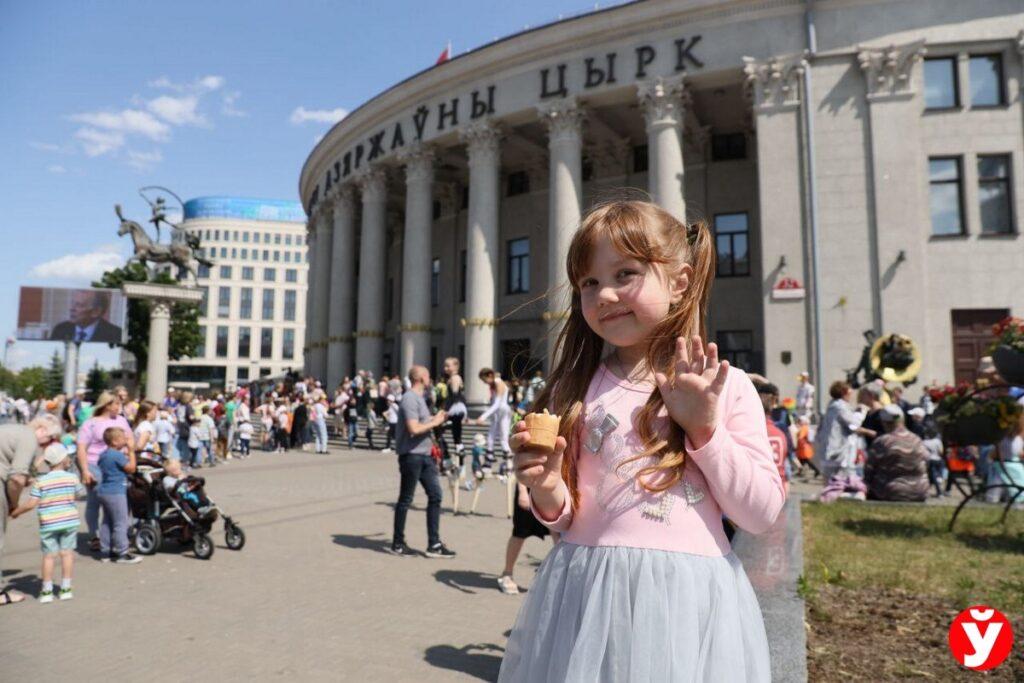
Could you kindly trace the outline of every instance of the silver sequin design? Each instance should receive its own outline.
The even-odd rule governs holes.
[[[618,424],[614,417],[607,414],[602,405],[597,404],[585,421],[585,432],[584,447],[600,457],[602,469],[601,479],[596,492],[597,503],[604,512],[613,515],[625,513],[633,506],[637,484],[636,476],[643,468],[656,464],[657,458],[653,456],[628,461],[639,448],[639,444],[630,444],[630,448],[626,449],[626,439],[614,431]],[[676,500],[681,498],[688,507],[703,501],[704,494],[701,489],[684,480],[668,491],[656,494],[643,493],[644,500],[636,507],[644,519],[668,524]],[[609,432],[608,425],[613,425]]]

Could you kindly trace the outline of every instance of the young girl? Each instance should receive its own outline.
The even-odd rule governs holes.
[[[771,526],[785,502],[782,484],[769,447],[763,408],[749,378],[719,359],[716,345],[701,342],[715,259],[711,233],[703,223],[687,227],[659,207],[643,202],[615,202],[592,211],[572,239],[567,260],[572,299],[570,314],[556,342],[554,371],[532,410],[548,409],[562,418],[554,453],[531,452],[525,423],[518,424],[512,440],[516,476],[530,491],[532,512],[561,539],[542,564],[509,638],[498,681],[769,681],[770,673],[767,639],[756,596],[725,535],[721,515],[750,532],[761,533]]]
[[[488,408],[474,420],[470,420],[473,424],[480,425],[486,424],[488,419],[492,419],[487,436],[487,462],[492,464],[495,460],[494,452],[496,447],[500,447],[506,457],[510,454],[509,432],[512,415],[512,410],[508,400],[509,391],[507,385],[498,373],[490,368],[484,368],[479,371],[479,379],[489,386],[491,402]]]

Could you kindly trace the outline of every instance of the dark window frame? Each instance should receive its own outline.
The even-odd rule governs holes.
[[[979,216],[981,220],[979,227],[979,236],[1002,236],[1013,235],[1017,233],[1014,208],[1012,153],[998,153],[996,154],[976,154],[977,179],[979,194]],[[995,184],[1000,183],[1004,185],[1007,202],[1008,214],[1008,230],[1000,232],[986,231],[980,205],[980,192],[983,184]],[[1006,160],[1006,175],[1002,177],[994,176],[995,177],[982,176],[980,170],[981,160],[987,158],[1002,158]]]
[[[727,278],[750,277],[752,267],[750,229],[750,219],[748,211],[730,211],[714,214],[712,228],[715,242],[716,260],[715,264],[716,272],[716,277]],[[741,232],[726,232],[719,235],[718,230],[718,219],[722,217],[743,215],[747,228]],[[742,234],[746,240],[746,247],[747,255],[745,272],[738,272],[736,262],[735,237]],[[728,237],[730,246],[729,253],[729,261],[730,267],[729,272],[724,272],[722,268],[722,253],[718,248],[719,237]]]
[[[928,157],[929,167],[932,161],[955,161],[957,168],[957,180],[932,181],[930,168],[928,172],[929,194],[929,203],[930,205],[931,190],[934,185],[944,185],[953,183],[957,184],[958,194],[960,231],[956,233],[936,233],[933,218],[930,211],[929,220],[932,228],[930,238],[955,238],[962,237],[968,234],[965,209],[964,174],[963,157],[959,155],[944,155],[940,156]]]
[[[262,327],[264,328],[260,328],[260,356],[261,360],[273,360],[273,328]]]
[[[530,177],[528,172],[524,170],[510,172],[507,176],[506,181],[506,196],[511,197],[530,193]]]
[[[948,61],[952,63],[953,86],[953,105],[929,107],[925,98],[927,93],[922,93],[922,98],[925,99],[925,112],[938,112],[958,110],[962,108],[961,87],[959,71],[958,55],[937,55],[937,56],[925,58],[924,62]],[[924,83],[925,92],[928,84]]]
[[[753,330],[749,329],[729,329],[727,330],[718,330],[715,336],[720,360],[729,360],[730,364],[740,369],[744,369],[742,364],[738,359],[737,354],[743,353],[747,354],[749,362],[746,369],[754,372],[757,368],[758,360],[755,346]],[[727,335],[747,335],[749,339],[749,344],[747,348],[730,348],[725,342]]]
[[[528,293],[530,289],[530,242],[529,237],[521,237],[508,240],[506,244],[506,294],[512,295]],[[526,254],[513,254],[513,244],[526,243]],[[515,272],[516,278],[512,277]]]
[[[238,334],[236,346],[237,355],[239,359],[249,358],[251,354],[252,334],[252,328],[249,326],[241,326],[237,328],[238,330]],[[246,331],[246,348],[243,354],[243,331]]]
[[[977,58],[995,58],[998,64],[998,83],[999,101],[994,104],[983,104],[975,105],[972,99],[970,103],[971,109],[996,109],[1006,107],[1008,103],[1006,83],[1006,76],[1003,55],[1001,52],[984,52],[980,53],[972,53],[968,55],[968,76],[970,79],[970,60]]]
[[[436,308],[439,304],[440,294],[440,282],[441,262],[441,258],[432,258],[431,265],[431,275],[430,288],[431,306]]]

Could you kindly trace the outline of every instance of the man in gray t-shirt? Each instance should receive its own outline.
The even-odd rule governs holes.
[[[427,519],[428,544],[426,555],[432,558],[451,558],[456,555],[442,543],[439,536],[440,509],[442,496],[437,465],[431,456],[432,443],[431,431],[445,422],[446,413],[442,410],[432,417],[423,396],[430,384],[429,372],[424,366],[413,366],[409,372],[410,388],[404,394],[399,404],[396,440],[401,480],[399,497],[395,509],[393,542],[390,549],[395,555],[407,555],[411,553],[405,543],[404,532],[407,513],[413,499],[417,483],[421,483],[428,496]]]

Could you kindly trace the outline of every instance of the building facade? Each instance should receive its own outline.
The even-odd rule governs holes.
[[[710,336],[734,365],[765,373],[787,391],[806,368],[823,387],[859,362],[866,332],[907,334],[923,352],[922,381],[949,381],[973,373],[991,323],[1024,307],[1024,247],[1020,233],[1024,204],[1024,14],[1019,0],[818,0],[645,0],[525,31],[432,67],[380,93],[337,124],[313,149],[300,175],[300,196],[307,212],[311,262],[306,369],[332,384],[356,368],[403,373],[414,360],[436,371],[445,355],[461,356],[468,378],[486,365],[513,372],[546,362],[553,333],[566,315],[565,255],[573,231],[590,205],[615,197],[645,195],[686,220],[706,219],[714,231],[719,258],[708,323]],[[469,381],[470,401],[486,400],[484,385]]]
[[[232,389],[258,377],[274,376],[302,368],[306,321],[306,297],[308,272],[305,215],[300,202],[227,197],[204,197],[186,201],[182,229],[200,238],[202,255],[214,263],[212,267],[198,266],[198,284],[205,292],[199,321],[203,342],[195,357],[172,362],[169,369],[169,381],[173,385]]]

